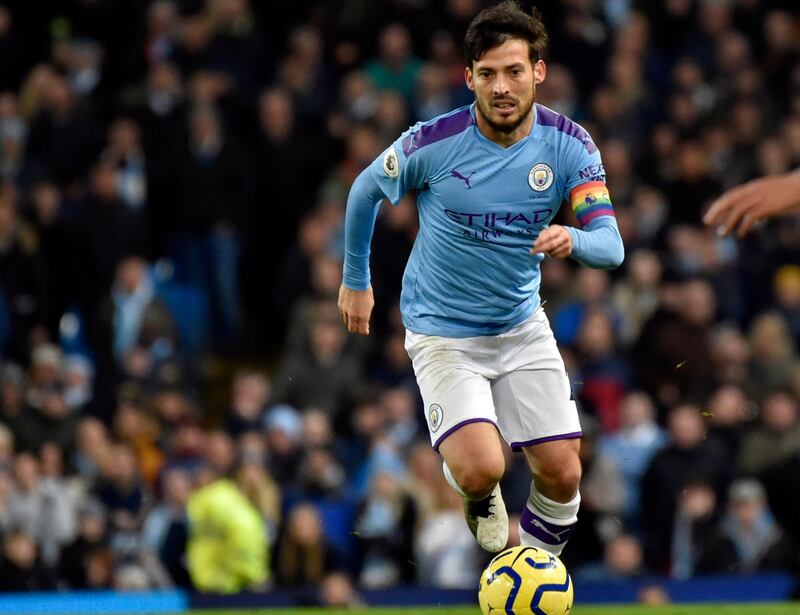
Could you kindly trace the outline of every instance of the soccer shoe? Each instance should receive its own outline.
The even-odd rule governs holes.
[[[508,516],[499,485],[498,483],[489,496],[479,501],[471,501],[464,498],[464,509],[466,521],[469,528],[480,546],[485,550],[492,553],[501,551],[507,544],[509,535]]]

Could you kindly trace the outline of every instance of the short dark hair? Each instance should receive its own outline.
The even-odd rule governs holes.
[[[538,61],[548,42],[548,36],[539,11],[534,7],[530,15],[523,10],[515,0],[506,0],[495,6],[481,11],[471,22],[465,35],[464,48],[466,60],[469,65],[478,60],[488,51],[512,39],[521,39],[527,41],[529,48],[529,56],[532,63]]]

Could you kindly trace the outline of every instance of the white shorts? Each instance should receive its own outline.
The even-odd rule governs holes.
[[[425,407],[426,418],[433,447],[437,449],[446,437],[465,424],[476,422],[489,422],[496,425],[502,437],[515,449],[553,440],[577,438],[582,435],[576,405],[572,398],[569,380],[546,315],[540,306],[527,320],[509,331],[500,335],[462,338],[452,338],[419,334],[406,330],[405,346],[412,362]]]

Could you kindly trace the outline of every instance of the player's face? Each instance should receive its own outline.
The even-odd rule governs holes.
[[[475,92],[479,125],[480,129],[488,129],[490,138],[496,137],[503,141],[512,136],[519,138],[529,131],[532,121],[531,110],[535,100],[535,86],[544,80],[546,68],[541,60],[531,63],[527,41],[520,39],[511,39],[488,51],[478,60],[466,69],[466,80],[468,88]]]

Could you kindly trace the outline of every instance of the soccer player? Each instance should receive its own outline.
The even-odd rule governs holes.
[[[756,179],[728,191],[713,203],[704,217],[704,222],[708,225],[717,227],[721,235],[727,236],[736,228],[738,236],[743,237],[757,221],[779,215],[800,211],[800,169],[783,174]]]
[[[401,304],[407,346],[423,398],[432,445],[442,455],[447,482],[464,498],[467,524],[483,548],[494,553],[506,547],[509,518],[498,486],[505,469],[500,437],[525,454],[533,473],[529,499],[520,519],[521,542],[559,554],[577,522],[581,469],[578,454],[581,429],[567,374],[539,298],[539,264],[545,257],[570,258],[593,268],[619,267],[624,255],[599,153],[587,132],[569,119],[535,102],[536,86],[544,80],[547,69],[540,57],[548,38],[538,14],[530,15],[508,0],[481,12],[469,26],[465,41],[467,86],[476,94],[474,103],[410,128],[357,178],[349,194],[346,215],[344,276],[338,303],[348,331],[369,335],[369,319],[374,304],[369,271],[370,242],[380,202],[385,198],[396,204],[409,189],[416,192],[421,227],[404,274]],[[550,224],[565,197],[570,201],[582,229]]]

